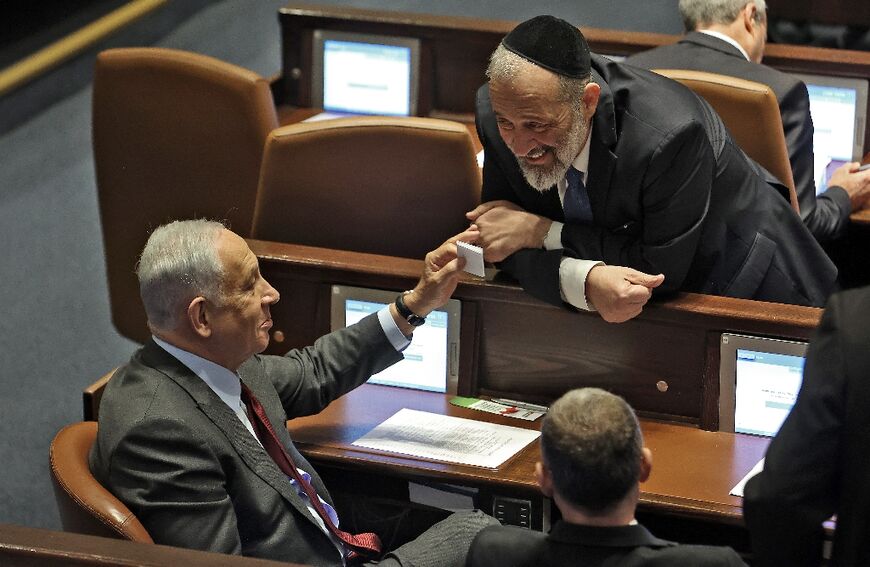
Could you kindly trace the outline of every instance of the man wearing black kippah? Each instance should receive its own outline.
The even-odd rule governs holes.
[[[836,269],[782,195],[786,191],[777,180],[738,149],[720,119],[705,101],[674,81],[590,53],[584,37],[573,25],[552,16],[539,16],[518,25],[494,51],[487,71],[488,83],[477,92],[477,129],[485,150],[482,204],[467,215],[479,229],[485,257],[516,278],[530,294],[554,304],[598,311],[606,321],[624,321],[638,314],[653,292],[687,291],[820,307],[835,286]]]

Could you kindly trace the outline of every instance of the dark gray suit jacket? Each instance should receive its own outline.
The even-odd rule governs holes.
[[[778,101],[802,218],[807,227],[821,243],[841,234],[847,225],[851,206],[848,194],[840,187],[830,187],[817,198],[813,172],[813,128],[806,86],[800,80],[770,67],[749,61],[733,46],[721,39],[699,32],[691,32],[674,44],[663,46],[628,57],[624,62],[648,69],[685,69],[711,72],[740,78],[768,85],[774,92]]]
[[[723,567],[746,566],[731,548],[693,545],[681,545],[656,538],[641,525],[618,527],[594,527],[558,522],[548,534],[510,526],[494,526],[481,531],[473,542],[468,556],[467,567],[594,567],[602,566],[617,567],[670,567],[674,566],[697,567]]]
[[[802,385],[796,404],[768,449],[763,471],[748,482],[745,489],[744,514],[751,535],[755,566],[790,566],[819,565],[822,557],[823,522],[836,512],[837,522],[830,565],[855,566],[870,565],[870,327],[870,287],[841,292],[832,296],[809,348]]]
[[[529,293],[551,303],[561,305],[558,271],[562,255],[627,266],[652,274],[664,273],[667,279],[655,293],[679,290],[786,303],[821,306],[834,288],[837,270],[790,206],[781,184],[737,148],[718,116],[708,104],[684,86],[648,71],[592,55],[593,80],[601,86],[601,96],[593,119],[587,188],[594,218],[593,224],[566,224],[562,233],[563,250],[522,249],[509,257],[499,266],[518,280]],[[563,222],[564,216],[556,187],[541,194],[525,182],[514,155],[501,139],[490,102],[487,84],[477,92],[477,130],[485,150],[482,201],[507,199],[536,214]]]
[[[277,466],[231,410],[208,385],[151,340],[109,381],[101,402],[98,437],[89,457],[92,473],[136,514],[156,543],[314,565],[341,565],[341,559],[334,545],[312,519],[306,505]],[[403,358],[387,340],[375,314],[350,327],[322,337],[313,346],[281,356],[255,356],[240,367],[239,374],[263,405],[272,424],[297,465],[310,473],[318,495],[330,502],[330,495],[316,472],[294,446],[284,426],[286,419],[317,413],[336,398],[364,382],[371,375]]]

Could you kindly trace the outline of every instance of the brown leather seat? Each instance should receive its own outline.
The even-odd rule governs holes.
[[[163,48],[126,48],[103,51],[97,58],[93,94],[93,140],[97,182],[113,322],[122,335],[143,343],[149,335],[134,268],[150,230],[170,220],[201,217],[227,220],[236,233],[249,237],[264,143],[269,132],[279,125],[268,81],[254,72],[202,55]]]
[[[469,224],[463,214],[479,204],[481,179],[470,134],[464,124],[428,118],[353,117],[285,126],[273,131],[267,139],[254,218],[253,237],[259,239],[418,259]]]
[[[97,422],[87,421],[65,426],[55,437],[50,446],[50,465],[55,495],[64,531],[123,539],[146,543],[154,542],[140,522],[127,507],[99,483],[92,475],[88,463],[88,454],[97,434]]]
[[[787,150],[778,102],[772,89],[767,85],[729,76],[690,70],[658,69],[653,71],[680,82],[707,100],[720,116],[740,148],[750,157],[770,172],[788,188],[790,202],[795,211],[799,211],[797,196]]]

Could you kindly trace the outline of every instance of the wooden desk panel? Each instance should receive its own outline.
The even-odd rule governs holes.
[[[356,448],[350,444],[401,409],[406,408],[530,429],[540,429],[540,420],[532,423],[450,405],[446,395],[372,385],[364,385],[336,401],[318,415],[290,420],[288,427],[297,446],[317,466],[323,464],[346,469],[363,470],[411,480],[429,480],[496,489],[503,493],[526,495],[539,495],[533,476],[534,465],[540,458],[540,444],[536,441],[496,470],[426,460]],[[728,494],[731,489],[762,457],[768,444],[768,439],[738,434],[704,431],[691,427],[643,420],[641,424],[646,444],[653,452],[653,472],[648,482],[641,485],[640,508],[645,511],[723,524],[738,525],[742,524],[741,499]]]
[[[460,392],[466,395],[492,394],[548,403],[571,388],[586,385],[605,387],[625,397],[644,416],[691,423],[712,431],[718,428],[718,394],[719,338],[722,332],[749,334],[808,341],[821,316],[821,309],[685,293],[650,303],[639,317],[619,325],[607,324],[596,314],[558,308],[533,299],[516,284],[502,279],[496,272],[485,280],[468,277],[461,281],[453,297],[462,301],[462,333],[465,338],[460,354]],[[315,339],[329,331],[330,288],[333,283],[400,291],[414,285],[422,270],[422,261],[251,240],[247,241],[260,260],[262,274],[282,293],[282,301],[271,309],[275,323],[269,352],[278,353],[313,343]]]
[[[288,427],[297,447],[316,462],[342,465],[390,474],[398,473],[412,480],[432,480],[465,484],[471,486],[493,486],[537,494],[537,488],[532,475],[539,453],[537,440],[524,451],[495,470],[476,467],[429,461],[415,458],[376,452],[365,448],[355,448],[351,444],[401,409],[406,408],[462,418],[483,420],[528,429],[538,429],[538,424],[454,406],[448,403],[450,396],[377,385],[364,385],[332,403],[320,414],[288,421]]]

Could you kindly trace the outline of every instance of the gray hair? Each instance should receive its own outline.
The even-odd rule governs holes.
[[[216,243],[225,225],[219,222],[200,219],[194,220],[175,221],[159,227],[152,232],[142,252],[136,270],[140,286],[140,293],[150,325],[153,329],[170,330],[177,328],[183,317],[190,301],[197,296],[202,296],[220,305],[224,302],[221,286],[224,274],[223,264],[218,254]]]
[[[530,66],[534,66],[534,63],[505,48],[503,44],[499,44],[491,56],[486,72],[486,76],[489,81],[500,81],[511,82],[515,76],[521,73]],[[558,77],[559,98],[560,102],[570,102],[576,106],[580,105],[584,89],[590,80],[590,76],[583,78],[575,78],[554,74]]]
[[[562,497],[575,506],[593,512],[602,513],[623,499],[639,480],[643,441],[638,421],[631,407],[620,397],[598,388],[583,388],[570,391],[552,405],[542,424],[541,446],[543,459],[550,471],[555,488]]]
[[[679,8],[686,31],[694,31],[701,27],[717,24],[729,24],[735,20],[742,9],[752,1],[756,7],[756,21],[763,21],[766,16],[766,5],[765,0],[679,0]]]

